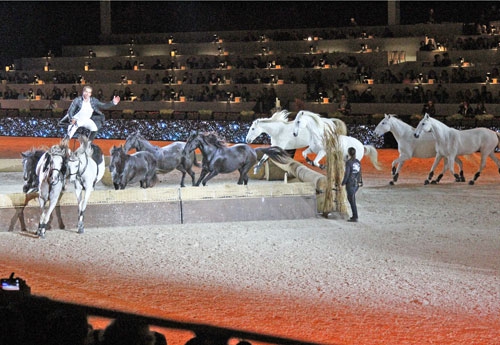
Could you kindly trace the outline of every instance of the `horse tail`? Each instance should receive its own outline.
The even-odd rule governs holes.
[[[365,155],[369,157],[372,163],[377,170],[381,170],[382,168],[380,163],[378,160],[378,153],[375,147],[371,145],[364,145],[365,153]]]
[[[277,162],[282,164],[286,164],[293,160],[293,158],[283,149],[277,146],[272,146],[267,148],[263,147],[254,149],[258,152],[262,152],[268,156],[268,157]]]
[[[500,132],[496,132],[496,133],[498,140],[497,148],[500,150]]]
[[[338,135],[347,135],[347,129],[346,125],[344,121],[337,118],[331,118],[336,127],[335,132]]]

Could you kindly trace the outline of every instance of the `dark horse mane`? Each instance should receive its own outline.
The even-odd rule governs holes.
[[[227,145],[226,141],[220,138],[219,137],[216,132],[204,132],[206,133],[202,133],[203,138],[205,138],[205,141],[209,144],[214,146],[218,148],[223,148],[227,147]]]

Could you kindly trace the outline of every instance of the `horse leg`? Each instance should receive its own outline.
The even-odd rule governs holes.
[[[37,232],[37,234],[40,238],[44,239],[47,226],[47,224],[54,209],[56,207],[57,201],[51,202],[53,201],[49,201],[49,204],[50,203],[48,207],[45,207],[46,203],[47,202],[44,202],[43,211],[40,220]]]
[[[429,184],[432,179],[433,175],[434,175],[434,171],[436,167],[439,163],[441,161],[442,157],[441,155],[437,154],[434,161],[430,171],[428,177],[424,182],[425,185]]]
[[[317,155],[313,163],[314,166],[318,167],[323,170],[324,168],[325,170],[325,165],[319,163],[322,158],[326,155],[326,152],[324,150],[320,150]]]
[[[192,186],[196,185],[195,184],[195,172],[190,168],[185,171],[188,173],[192,180]]]
[[[194,186],[194,171],[193,173],[190,167],[186,167],[186,163],[184,159],[183,159],[181,163],[176,167],[177,170],[181,172],[181,178],[180,187],[185,187],[185,184],[184,184],[186,173],[190,173],[189,174],[192,178],[192,183]]]
[[[457,164],[459,168],[459,172],[460,180],[459,182],[465,182],[465,179],[463,169],[463,164],[459,157],[455,157],[455,161]]]
[[[443,170],[442,171],[435,180],[434,180],[429,183],[434,184],[438,184],[444,175],[448,162],[448,158],[444,158]]]
[[[302,154],[303,157],[308,164],[313,165],[314,165],[314,162],[308,158],[308,154],[312,153],[312,151],[309,146],[308,148],[303,151]]]
[[[39,221],[38,227],[36,233],[40,238],[44,239],[45,237],[46,228],[47,224],[46,215],[48,211],[46,207],[45,206],[46,201],[44,200],[40,200],[40,205],[42,212]]]
[[[445,166],[447,166],[451,173],[455,178],[455,182],[461,182],[461,178],[459,174],[455,172],[454,165],[456,156],[453,156],[453,155],[449,157],[445,160]],[[443,170],[443,174],[444,172],[446,170]]]
[[[85,195],[86,196],[82,197],[83,193],[83,187],[79,185],[77,187],[75,184],[75,192],[77,200],[78,208],[78,223],[77,227],[78,227],[77,233],[82,234],[84,231],[83,220],[84,208],[86,204],[87,194],[91,194],[86,191],[85,190]]]
[[[269,158],[267,154],[264,154],[262,158],[260,160],[254,167],[254,174],[257,174],[260,170],[262,167],[262,166]]]
[[[495,154],[495,150],[493,150],[489,155],[489,156],[496,164],[498,168],[498,172],[500,173],[500,158],[499,160]]]
[[[399,158],[393,161],[392,164],[392,168],[391,173],[392,171],[393,180],[388,184],[393,185],[396,183],[399,177],[399,172],[403,166],[405,161],[400,156]]]
[[[195,185],[195,186],[199,186],[200,184],[208,173],[208,170],[207,170],[203,168],[201,172],[198,180]]]
[[[469,181],[469,185],[473,185],[480,175],[486,164],[487,155],[483,153],[481,155],[481,160],[479,169],[475,174],[472,180]],[[500,171],[500,162],[496,156],[495,155],[495,151],[493,150],[488,156],[496,163],[499,168],[499,173]]]
[[[212,171],[203,179],[202,184],[204,186],[206,186],[207,182],[212,178],[217,175],[218,175],[218,171],[214,170]]]

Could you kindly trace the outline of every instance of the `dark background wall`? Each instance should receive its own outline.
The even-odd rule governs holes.
[[[351,17],[355,17],[359,25],[383,25],[387,23],[387,1],[250,1],[181,1],[111,1],[112,33],[171,32],[241,30],[336,27],[347,26]],[[11,63],[14,58],[44,56],[50,48],[57,56],[60,52],[62,45],[98,44],[99,40],[100,26],[100,1],[2,1],[0,5],[0,64]],[[437,22],[473,22],[479,19],[483,13],[492,14],[491,7],[498,2],[442,1],[400,1],[401,24],[423,23],[427,21],[429,8],[435,8]]]

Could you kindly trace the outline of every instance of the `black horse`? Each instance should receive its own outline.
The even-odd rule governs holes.
[[[42,156],[48,149],[38,148],[40,149],[34,149],[27,151],[21,153],[22,158],[23,172],[23,178],[24,182],[23,187],[23,192],[26,194],[32,193],[38,191],[39,179],[36,169],[37,164]]]
[[[123,145],[119,146],[113,146],[110,151],[111,155],[109,168],[115,190],[121,189],[125,189],[128,183],[140,182],[140,188],[152,188],[158,181],[156,173],[156,160],[153,154],[146,151],[141,151],[130,155],[125,152]]]
[[[148,141],[138,131],[131,134],[127,137],[124,148],[125,152],[129,152],[130,149],[134,149],[137,151],[144,151],[151,152],[156,157],[157,163],[157,171],[161,173],[167,173],[176,169],[182,173],[181,183],[180,181],[181,188],[185,186],[184,182],[186,173],[192,178],[192,185],[195,185],[195,174],[192,168],[193,165],[200,166],[193,151],[188,158],[182,153],[185,146],[185,142],[175,142],[166,146],[160,147],[152,144]]]
[[[257,162],[257,151],[261,151],[278,160],[282,157],[289,157],[285,151],[275,147],[255,149],[246,144],[237,144],[229,146],[213,132],[205,133],[195,133],[190,134],[185,146],[184,151],[186,155],[192,153],[195,149],[199,148],[202,154],[202,170],[199,178],[195,185],[199,186],[201,182],[204,187],[209,180],[220,173],[230,173],[238,170],[240,175],[237,183],[247,185],[249,177],[248,172]]]

